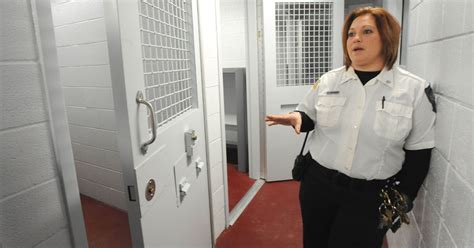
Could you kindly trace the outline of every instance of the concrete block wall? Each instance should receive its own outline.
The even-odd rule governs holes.
[[[39,3],[34,0],[18,0],[16,1],[0,1],[0,121],[0,247],[72,247],[68,219],[55,156],[50,124],[49,109],[46,91],[47,82],[43,81],[44,75],[42,68],[44,63],[40,54],[38,31],[38,17],[35,6]]]
[[[436,147],[433,152],[430,171],[428,176],[415,202],[415,207],[411,214],[412,224],[404,227],[394,235],[389,233],[389,247],[449,248],[453,247],[462,248],[474,247],[474,142],[473,138],[474,128],[474,81],[473,76],[474,66],[473,62],[474,52],[474,28],[472,16],[474,12],[474,1],[470,0],[409,0],[407,69],[431,82],[435,91],[438,110],[436,125]]]
[[[52,4],[53,17],[61,78],[65,97],[79,187],[81,193],[112,206],[126,210],[126,206],[122,172],[116,138],[116,128],[108,51],[104,15],[103,0],[83,0],[79,1],[65,0],[54,0]]]
[[[240,0],[224,0],[220,2],[220,30],[221,62],[222,68],[228,68],[247,67],[247,16],[246,1]]]
[[[201,66],[204,96],[206,121],[207,143],[209,158],[211,189],[213,225],[214,238],[216,239],[225,228],[226,209],[225,206],[225,192],[223,176],[226,160],[224,155],[225,139],[223,142],[223,127],[224,117],[221,94],[223,96],[222,71],[219,59],[219,45],[218,41],[219,37],[219,1],[213,0],[207,1],[198,1],[201,54]]]

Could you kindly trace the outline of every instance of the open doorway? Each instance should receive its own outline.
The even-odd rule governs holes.
[[[264,182],[261,178],[261,159],[260,155],[262,148],[260,142],[262,119],[260,111],[261,102],[259,88],[258,68],[255,37],[251,34],[257,33],[256,10],[256,3],[251,1],[219,0],[220,16],[220,29],[219,42],[220,46],[219,63],[222,69],[223,95],[225,118],[226,154],[227,166],[225,176],[227,180],[228,210],[228,225],[232,225],[256,194]]]
[[[231,212],[240,200],[245,196],[256,180],[249,177],[248,141],[247,140],[248,135],[247,128],[247,102],[246,91],[245,68],[225,68],[223,72],[224,98],[225,112],[226,153],[227,155],[227,176],[228,188],[229,210]]]

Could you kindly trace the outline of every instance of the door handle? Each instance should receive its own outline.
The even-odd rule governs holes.
[[[138,90],[136,98],[136,102],[139,104],[143,104],[147,107],[150,112],[150,117],[152,128],[152,138],[141,145],[141,150],[142,154],[146,154],[147,152],[148,146],[154,142],[156,138],[156,128],[157,130],[155,119],[154,117],[155,113],[153,106],[148,102],[145,100],[144,99],[143,94],[140,90],[139,92]]]

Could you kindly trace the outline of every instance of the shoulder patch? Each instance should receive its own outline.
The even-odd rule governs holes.
[[[313,91],[317,90],[318,86],[320,82],[320,79],[319,79],[312,85],[312,89]]]
[[[436,106],[435,97],[433,91],[430,85],[429,86],[425,88],[425,93],[432,106],[432,109],[436,114],[437,110]]]

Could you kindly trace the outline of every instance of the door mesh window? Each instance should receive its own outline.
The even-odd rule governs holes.
[[[196,97],[196,82],[194,56],[192,10],[190,1],[182,0],[141,0],[140,5],[140,24],[142,51],[144,74],[146,98],[154,107],[157,126],[161,126],[176,117],[192,108]]]
[[[284,2],[275,4],[275,24],[277,79],[277,86],[291,86],[310,85],[324,73],[328,71],[332,68],[333,42],[333,2]]]

